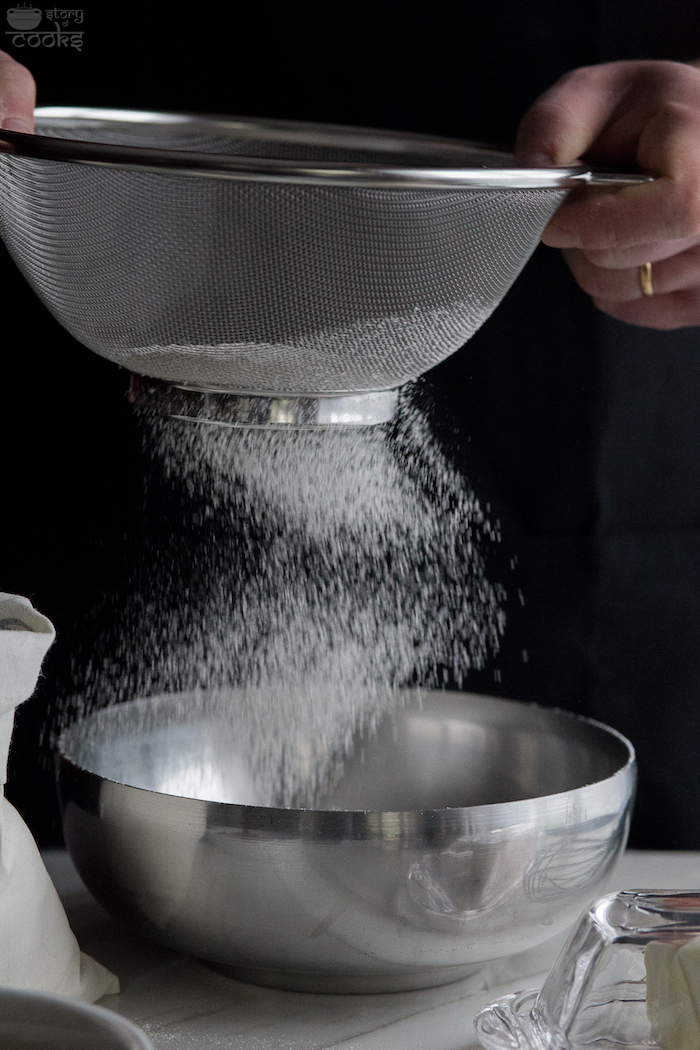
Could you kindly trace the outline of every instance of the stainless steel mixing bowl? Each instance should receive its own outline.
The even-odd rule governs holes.
[[[86,885],[109,911],[166,946],[200,957],[243,980],[291,989],[334,992],[407,990],[446,983],[472,973],[488,961],[533,947],[574,922],[598,892],[625,843],[635,779],[634,751],[613,729],[554,710],[467,694],[436,692],[411,696],[354,753],[332,793],[316,810],[275,809],[240,803],[250,801],[246,756],[237,752],[236,725],[221,712],[236,710],[213,694],[132,701],[88,717],[65,732],[60,743],[59,775],[67,845]]]

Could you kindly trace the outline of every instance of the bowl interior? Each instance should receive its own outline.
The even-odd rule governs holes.
[[[610,778],[632,760],[630,745],[619,735],[606,727],[558,711],[471,694],[438,692],[405,693],[401,705],[372,733],[358,734],[332,788],[318,802],[315,809],[394,812],[468,807],[536,798],[574,790]],[[235,691],[160,696],[121,704],[86,718],[63,733],[60,750],[72,763],[106,779],[166,794],[239,805],[261,805],[253,767],[242,748],[236,724]]]
[[[214,155],[243,156],[278,160],[352,163],[420,167],[435,166],[489,169],[514,168],[513,156],[485,145],[424,135],[374,129],[311,123],[203,115],[188,115],[71,107],[42,107],[35,114],[35,134],[59,138],[141,148],[208,153]]]

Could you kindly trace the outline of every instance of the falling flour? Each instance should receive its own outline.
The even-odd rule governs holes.
[[[196,705],[197,692],[228,690],[239,748],[249,757],[258,805],[311,807],[338,775],[357,731],[369,732],[400,702],[406,685],[440,686],[445,667],[459,684],[497,650],[504,625],[503,589],[486,580],[484,549],[498,534],[464,478],[452,467],[432,435],[425,415],[406,397],[396,422],[382,427],[332,430],[245,430],[145,417],[144,426],[158,484],[148,497],[155,506],[165,489],[191,525],[186,571],[177,568],[183,557],[165,544],[149,562],[150,579],[120,614],[119,645],[132,662],[92,668],[92,679],[100,681],[100,704],[166,691],[189,690],[187,703]]]

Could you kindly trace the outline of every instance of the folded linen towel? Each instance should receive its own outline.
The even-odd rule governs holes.
[[[117,978],[97,962],[81,952],[29,829],[4,795],[0,795],[0,985],[60,994],[92,1001],[120,990]],[[54,628],[48,619],[37,612],[26,598],[0,592],[0,770],[4,785],[15,708],[32,694],[38,678],[42,661],[55,636]]]

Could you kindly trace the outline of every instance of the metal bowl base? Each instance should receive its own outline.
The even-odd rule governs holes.
[[[423,990],[456,982],[480,972],[486,964],[435,968],[412,972],[356,974],[324,972],[277,970],[234,966],[201,960],[210,968],[229,978],[251,984],[289,991],[340,995],[349,994],[364,995]]]

